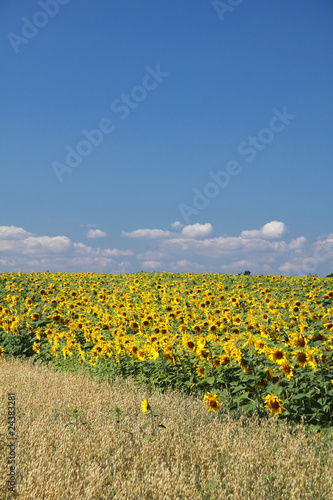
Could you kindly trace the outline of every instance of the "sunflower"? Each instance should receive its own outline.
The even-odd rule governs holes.
[[[110,346],[111,345],[107,345],[105,348],[105,351],[106,353],[109,357],[112,356],[112,350]]]
[[[244,359],[244,358],[241,358],[238,362],[240,367],[242,368],[244,373],[248,373],[247,372],[248,367],[246,362]]]
[[[3,357],[4,349],[3,347],[0,347],[0,357]]]
[[[141,409],[143,413],[146,413],[148,409],[149,411],[151,408],[146,398],[141,402]]]
[[[199,349],[203,349],[206,345],[206,339],[204,337],[200,337],[197,343],[197,345]]]
[[[55,356],[58,357],[57,350],[55,346],[54,346],[50,349],[49,353],[50,351],[50,355],[51,354]]]
[[[138,350],[137,354],[137,358],[141,361],[144,361],[145,359],[145,355],[143,351],[142,350]]]
[[[33,349],[36,353],[40,353],[40,348],[36,342],[35,341],[33,345]]]
[[[203,360],[203,359],[207,359],[209,356],[209,352],[203,349],[199,349],[201,348],[197,349],[196,353],[199,358]]]
[[[265,342],[261,339],[260,338],[256,340],[254,344],[256,350],[258,350],[262,352],[265,351],[266,347],[267,347]]]
[[[220,361],[221,359],[221,364],[223,365],[231,363],[231,358],[227,355],[225,354],[221,356]]]
[[[26,321],[26,325],[29,332],[32,333],[34,330],[34,328],[27,322]]]
[[[293,370],[294,370],[293,366],[288,363],[289,362],[283,361],[280,366],[280,370],[282,370],[287,379],[290,380],[293,375]]]
[[[213,411],[213,412],[217,411],[220,407],[221,405],[217,398],[217,395],[215,395],[211,392],[206,392],[208,393],[204,396],[204,400],[206,401],[206,406],[208,411]]]
[[[313,334],[311,338],[312,341],[315,342],[320,340],[323,343],[325,340],[325,335],[322,333],[318,332],[314,334]]]
[[[278,348],[273,348],[275,349],[272,349],[269,357],[272,361],[278,364],[282,364],[286,359],[286,355],[284,351],[283,350]]]
[[[155,345],[150,345],[152,346],[148,346],[148,348],[146,348],[150,359],[157,359],[159,356],[159,351],[157,346]]]
[[[173,354],[172,351],[168,350],[169,349],[165,349],[164,352],[165,358],[169,360],[173,365],[176,365],[175,359]]]
[[[215,358],[213,362],[213,366],[216,368],[218,368],[220,366],[221,362],[222,361],[218,358]]]
[[[130,346],[128,350],[130,350],[128,351],[134,355],[136,355],[138,351],[138,347],[135,345],[131,345],[133,346]]]
[[[199,376],[204,376],[205,374],[205,368],[204,366],[201,366],[197,367],[197,372]]]
[[[294,337],[292,344],[296,346],[294,347],[305,347],[307,343],[307,341],[304,336],[300,334],[296,334]]]
[[[316,369],[317,367],[317,362],[314,355],[316,351],[308,349],[306,352],[307,363],[311,366],[312,369]]]
[[[272,415],[277,415],[281,413],[282,413],[283,409],[282,401],[276,396],[272,395],[268,395],[264,398],[265,402],[265,405],[269,410]]]
[[[196,350],[195,349],[195,342],[194,342],[191,340],[187,340],[185,344],[186,347],[192,351]]]
[[[297,364],[303,368],[304,368],[305,365],[307,361],[307,356],[306,352],[298,350],[293,354],[293,358],[295,359]]]

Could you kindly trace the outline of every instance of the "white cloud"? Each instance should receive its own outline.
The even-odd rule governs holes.
[[[139,229],[131,232],[122,231],[122,236],[134,238],[145,238],[149,239],[166,238],[172,237],[174,234],[173,232],[157,229]]]
[[[132,250],[128,250],[110,249],[104,249],[106,250],[102,250],[102,255],[105,256],[111,257],[112,256],[129,256],[133,255],[133,251]]]
[[[107,249],[94,248],[86,245],[80,242],[78,243],[74,243],[73,245],[76,251],[75,253],[76,255],[94,257],[94,258],[101,257],[108,257],[125,256],[129,256],[133,255],[133,251],[131,250]]]
[[[235,272],[243,272],[246,270],[254,270],[258,268],[258,264],[252,261],[246,260],[241,260],[233,262],[232,262],[228,264],[224,265],[221,266],[221,269],[226,270],[232,270]]]
[[[328,269],[332,269],[333,265],[333,235],[332,233],[310,245],[306,244],[307,240],[303,237],[301,237],[291,241],[290,247],[294,252],[289,256],[292,257],[279,267],[279,272],[287,272],[295,275],[305,275],[309,273],[315,273],[320,264],[325,263],[328,265]],[[299,245],[295,244],[299,241]]]
[[[160,261],[151,260],[147,260],[140,263],[144,270],[145,269],[153,271],[154,270],[163,269],[163,268],[165,265],[165,263]]]
[[[26,231],[22,228],[16,227],[12,225],[13,226],[0,226],[0,239],[9,239],[7,240],[16,239],[24,239],[30,236],[33,236],[33,234]]]
[[[180,221],[175,221],[175,222],[171,224],[171,228],[172,227],[176,229],[178,229],[184,227],[184,223],[183,225]]]
[[[317,241],[312,245],[312,249],[314,257],[318,259],[321,262],[329,261],[333,259],[333,233],[329,233],[326,237],[321,239],[322,240]]]
[[[85,256],[92,256],[90,255],[96,256],[100,255],[100,250],[99,248],[95,249],[91,247],[80,242],[78,243],[73,243],[73,245],[75,249],[75,253],[76,255]]]
[[[193,262],[189,261],[186,259],[181,259],[170,265],[171,271],[174,272],[191,272],[191,270],[194,270],[198,272],[207,270],[207,266],[206,265]]]
[[[39,237],[28,237],[24,242],[25,247],[22,253],[32,255],[38,254],[36,255],[51,253],[63,253],[68,251],[72,248],[72,243],[70,239],[64,236],[48,237],[50,236],[43,236]]]
[[[106,237],[107,235],[107,233],[102,231],[98,229],[89,229],[87,233],[87,237],[90,238],[99,238]]]
[[[212,225],[208,223],[182,226],[180,231],[174,232],[157,229],[140,229],[127,233],[123,231],[122,235],[132,238],[131,247],[124,250],[116,248],[95,248],[80,242],[72,242],[67,236],[35,236],[21,228],[13,226],[0,226],[0,272],[13,271],[22,271],[27,272],[48,270],[62,272],[136,272],[142,269],[154,271],[179,272],[223,272],[238,273],[248,269],[253,273],[260,274],[266,273],[275,274],[285,273],[305,276],[308,272],[317,273],[317,269],[328,275],[333,265],[333,233],[323,236],[312,244],[303,236],[289,238],[285,225],[281,222],[271,221],[259,230],[243,231],[240,235],[211,237]],[[173,223],[175,230],[180,228],[179,224]],[[121,262],[119,260],[126,257],[130,258]]]
[[[68,252],[72,246],[71,240],[64,236],[48,237],[50,236],[32,237],[30,236],[24,239],[16,240],[9,239],[7,240],[0,240],[0,251],[16,254],[35,255],[42,255],[50,253],[61,253]]]
[[[182,229],[181,234],[186,237],[193,238],[198,238],[206,236],[212,233],[212,225],[209,223],[201,224],[197,223],[195,224],[186,226]]]
[[[290,249],[299,249],[303,248],[306,244],[307,243],[307,239],[303,236],[302,236],[300,237],[299,237],[290,241],[289,246]]]
[[[175,221],[171,226],[177,228],[183,227],[181,234],[177,233],[159,229],[138,229],[130,232],[122,231],[122,236],[134,238],[153,239],[177,239],[182,236],[186,238],[198,238],[206,236],[212,232],[212,225],[209,223],[201,224],[197,223],[193,225],[183,226],[179,221]]]
[[[21,242],[16,240],[0,240],[0,252],[15,252],[15,249],[18,253],[22,252],[23,246]]]
[[[0,265],[4,271],[44,271],[48,269],[55,271],[70,272],[74,270],[79,271],[95,271],[124,272],[132,269],[132,264],[127,262],[118,263],[110,257],[127,256],[134,255],[132,250],[105,249],[93,248],[80,242],[72,242],[67,236],[30,236],[30,233],[20,228],[5,226],[1,226],[0,250],[1,254]]]
[[[168,257],[168,256],[167,252],[155,251],[150,250],[137,254],[137,258],[140,260],[149,260],[164,259]]]
[[[286,273],[293,273],[296,267],[294,263],[293,265],[292,263],[288,261],[283,264],[284,265],[279,266],[279,271]]]
[[[287,234],[287,228],[283,222],[276,221],[272,221],[262,226],[260,230],[248,230],[242,231],[241,236],[243,238],[269,238],[267,239],[276,238],[280,238]]]

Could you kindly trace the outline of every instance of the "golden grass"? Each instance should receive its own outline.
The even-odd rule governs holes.
[[[144,387],[137,388],[132,381],[100,382],[81,375],[54,371],[49,367],[15,359],[0,358],[1,395],[0,420],[0,499],[17,498],[21,500],[178,499],[273,499],[326,500],[333,497],[333,439],[311,438],[302,426],[290,430],[286,423],[277,424],[274,418],[259,422],[254,419],[233,420],[225,414],[208,413],[202,399],[188,397],[176,392],[148,394]],[[9,492],[6,485],[8,470],[7,395],[10,391],[16,393],[16,493]],[[161,416],[155,418],[166,427],[157,429],[153,435],[151,426],[143,427],[150,419],[149,412],[142,414],[141,402],[146,396],[154,410],[161,412]],[[118,421],[111,413],[117,405],[122,411]],[[78,411],[76,419],[68,416],[76,407]]]

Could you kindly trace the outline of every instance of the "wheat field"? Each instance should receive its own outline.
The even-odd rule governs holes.
[[[301,425],[291,427],[273,418],[262,420],[246,417],[235,419],[223,410],[223,404],[220,412],[208,414],[201,399],[170,391],[163,393],[136,386],[132,380],[101,381],[79,374],[60,372],[44,364],[34,364],[30,361],[3,357],[0,361],[1,391],[1,421],[0,490],[2,499],[16,498],[20,500],[173,499],[273,499],[326,500],[333,497],[333,439],[309,435]],[[13,492],[8,490],[7,403],[8,393],[15,394],[16,416],[16,486]],[[140,404],[145,397],[154,411],[143,414]]]

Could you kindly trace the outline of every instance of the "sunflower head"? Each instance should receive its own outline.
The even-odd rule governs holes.
[[[198,357],[203,360],[203,359],[207,359],[209,356],[209,352],[204,349],[200,349],[199,347],[196,352]]]
[[[221,359],[221,364],[224,365],[231,363],[231,358],[226,354],[225,354],[221,356],[220,361]]]
[[[276,396],[269,394],[271,395],[267,395],[264,399],[265,401],[265,405],[269,410],[272,415],[277,415],[281,413],[282,413],[283,409],[282,401]]]
[[[40,348],[39,346],[35,341],[33,345],[33,349],[36,353],[40,353]]]
[[[305,365],[307,361],[307,357],[306,352],[298,350],[294,353],[293,358],[295,358],[297,364],[303,368],[304,368]]]
[[[285,361],[286,358],[285,353],[282,349],[276,348],[274,348],[271,352],[271,357],[270,355],[271,360],[278,364],[280,364]]]
[[[186,347],[192,351],[195,349],[195,342],[194,344],[193,340],[187,340],[186,343]]]
[[[146,413],[148,409],[149,411],[151,408],[146,398],[141,402],[141,409],[143,413]]]
[[[213,411],[213,412],[217,411],[220,407],[221,405],[217,398],[217,395],[215,395],[211,392],[207,392],[207,393],[204,397],[205,403],[206,401],[206,406],[208,411]]]
[[[291,379],[293,375],[293,371],[294,369],[292,365],[285,361],[286,362],[281,363],[280,368],[283,372],[287,379],[288,380],[290,380]]]
[[[205,368],[204,366],[201,366],[197,367],[197,372],[199,376],[204,376],[205,374]]]

